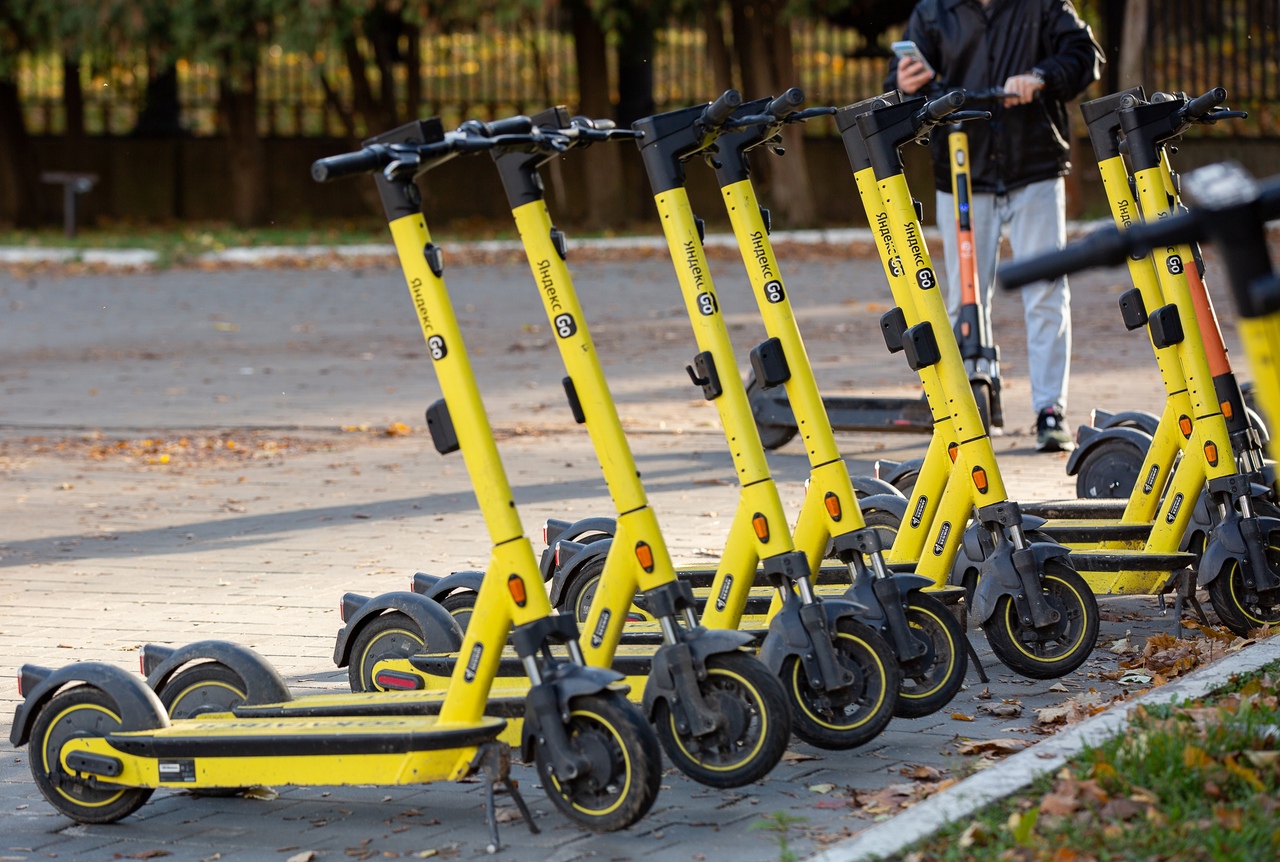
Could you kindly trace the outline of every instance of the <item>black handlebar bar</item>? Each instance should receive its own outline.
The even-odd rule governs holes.
[[[1226,99],[1227,93],[1224,87],[1216,87],[1204,94],[1188,101],[1182,110],[1182,114],[1185,119],[1193,122],[1209,114]]]
[[[318,182],[327,182],[345,177],[379,170],[394,160],[395,156],[387,145],[374,145],[358,151],[318,159],[312,164],[311,171],[313,179]]]
[[[922,119],[938,122],[965,104],[965,93],[960,90],[954,90],[926,103],[922,109],[921,114]]]
[[[705,108],[699,118],[699,122],[705,127],[714,129],[722,126],[742,103],[741,93],[735,89],[729,89]]]
[[[792,112],[798,109],[805,99],[804,93],[800,88],[792,87],[770,102],[764,112],[776,118],[782,119]]]

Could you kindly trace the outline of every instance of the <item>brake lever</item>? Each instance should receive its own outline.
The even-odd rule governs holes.
[[[837,108],[833,107],[816,106],[787,114],[782,121],[789,124],[803,122],[811,118],[828,115],[833,115],[837,112]]]
[[[1248,117],[1248,112],[1239,110],[1227,109],[1215,110],[1197,119],[1195,122],[1205,124],[1213,124],[1223,120],[1232,119],[1243,119]]]

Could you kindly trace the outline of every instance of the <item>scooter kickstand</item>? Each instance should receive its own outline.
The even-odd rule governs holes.
[[[977,674],[981,682],[985,684],[990,681],[971,640],[966,631],[964,639],[971,665]]]
[[[499,836],[496,815],[495,789],[500,782],[510,793],[526,823],[533,834],[538,834],[540,830],[535,825],[530,811],[509,775],[510,763],[510,747],[504,743],[489,742],[480,746],[471,764],[473,770],[477,770],[481,773],[485,796],[484,800],[486,821],[490,836],[490,842],[486,850],[491,854],[498,852],[502,847]]]

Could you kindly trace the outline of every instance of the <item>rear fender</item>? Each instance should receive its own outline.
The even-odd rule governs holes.
[[[874,496],[884,495],[902,497],[902,493],[895,486],[884,480],[873,476],[851,475],[851,479],[856,497],[860,500]]]
[[[588,544],[612,537],[616,530],[616,519],[609,517],[595,516],[568,522],[557,519],[547,519],[545,539],[548,547],[543,550],[539,563],[544,582],[550,581],[554,576],[554,549],[557,541],[569,541]]]
[[[127,731],[156,729],[168,726],[169,720],[166,711],[153,691],[131,673],[115,666],[97,662],[79,662],[54,671],[26,664],[20,671],[25,681],[41,680],[28,690],[23,701],[16,709],[9,739],[14,746],[22,746],[29,741],[32,722],[48,702],[61,688],[73,683],[87,684],[99,689],[115,701],[123,729]]]
[[[281,703],[291,700],[291,694],[285,681],[267,661],[251,649],[227,641],[208,640],[193,643],[176,649],[149,644],[142,648],[142,667],[147,676],[147,685],[154,691],[159,691],[180,669],[194,662],[213,661],[228,667],[238,675],[246,687],[245,705]]]
[[[899,479],[911,473],[919,473],[924,464],[924,458],[913,458],[899,463],[895,466],[888,470],[887,475],[884,470],[879,471],[881,479],[893,485]],[[880,462],[884,465],[888,462]]]
[[[1145,432],[1148,436],[1153,436],[1160,420],[1158,415],[1144,411],[1124,411],[1114,414],[1104,413],[1098,410],[1094,415],[1094,427],[1099,430],[1104,430],[1115,427],[1129,427]]]
[[[909,501],[895,488],[892,494],[885,493],[868,496],[859,500],[859,509],[864,512],[874,509],[886,510],[896,516],[899,522],[905,517]]]
[[[1138,429],[1130,427],[1111,427],[1101,430],[1086,426],[1080,426],[1077,433],[1076,446],[1068,458],[1066,469],[1067,475],[1077,475],[1080,466],[1090,453],[1105,441],[1115,439],[1127,441],[1138,448],[1144,454],[1150,447],[1152,440],[1151,436]]]
[[[564,597],[567,587],[580,572],[587,563],[598,557],[606,558],[614,538],[608,537],[587,544],[562,563],[552,576],[549,600],[552,607],[557,608]]]
[[[335,644],[334,661],[338,667],[346,667],[349,662],[352,643],[360,631],[373,618],[391,610],[399,611],[411,617],[417,624],[432,652],[447,652],[459,650],[462,640],[462,632],[457,622],[437,601],[412,592],[398,591],[383,594],[367,601],[353,613],[348,613],[346,624],[338,633]]]
[[[419,575],[415,575],[414,586],[414,593],[420,595],[437,602],[441,601],[450,594],[457,591],[468,591],[478,593],[484,578],[484,571],[466,570],[452,573],[442,578],[437,578],[428,575],[424,577],[420,587]],[[432,578],[430,583],[425,582],[426,578]]]

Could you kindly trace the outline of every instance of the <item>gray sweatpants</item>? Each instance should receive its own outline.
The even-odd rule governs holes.
[[[1005,195],[973,194],[971,202],[971,221],[974,235],[978,281],[989,310],[996,287],[995,280],[1001,231],[1006,228],[1015,259],[1061,248],[1065,243],[1065,186],[1062,177],[1033,183]],[[1065,276],[1053,282],[1038,282],[1022,287],[1032,405],[1036,412],[1055,406],[1065,413],[1071,349],[1070,289]],[[960,306],[959,266],[952,194],[937,192],[938,223],[943,242],[946,269],[945,294],[953,326]],[[997,344],[1000,340],[999,332],[994,334]]]

